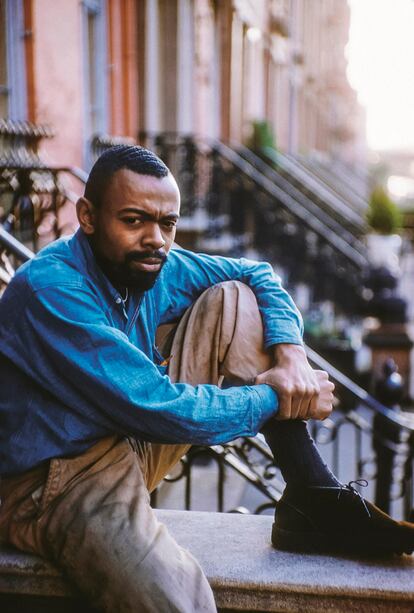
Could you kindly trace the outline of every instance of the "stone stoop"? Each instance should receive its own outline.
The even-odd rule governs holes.
[[[224,612],[236,611],[263,612],[349,612],[380,613],[385,612],[414,613],[414,555],[381,559],[367,559],[281,552],[273,549],[270,543],[271,517],[261,516],[183,511],[156,510],[156,514],[182,546],[190,550],[200,562],[212,586],[219,609]],[[3,548],[0,552],[0,612],[5,613],[40,613],[44,611],[58,611],[62,613],[82,613],[90,610],[65,582],[58,570],[40,558]]]

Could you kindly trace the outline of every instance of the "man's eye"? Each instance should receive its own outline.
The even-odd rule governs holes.
[[[175,221],[164,221],[163,224],[167,229],[173,229],[175,227],[176,223]]]
[[[135,217],[124,217],[122,221],[127,224],[130,225],[136,225],[141,221],[139,218]]]

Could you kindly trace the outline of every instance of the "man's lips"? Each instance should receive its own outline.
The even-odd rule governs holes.
[[[154,250],[153,252],[141,253],[137,252],[132,252],[127,256],[127,260],[129,260],[129,264],[132,268],[141,272],[155,273],[159,272],[165,262],[167,258],[166,253],[162,250]]]
[[[149,272],[154,272],[158,271],[161,267],[163,263],[162,259],[156,258],[147,258],[139,260],[137,259],[132,260],[133,267],[142,271]]]

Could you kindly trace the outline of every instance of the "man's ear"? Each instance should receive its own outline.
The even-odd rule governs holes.
[[[96,211],[94,205],[87,199],[81,196],[76,204],[76,208],[78,220],[81,228],[85,234],[90,235],[94,234],[95,230],[96,218]]]

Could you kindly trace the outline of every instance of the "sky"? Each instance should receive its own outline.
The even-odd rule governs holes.
[[[367,113],[367,137],[369,147],[374,150],[399,149],[409,149],[414,151],[414,0],[348,0],[351,8],[351,17],[350,40],[347,48],[348,66],[348,77],[351,84],[358,92],[359,101],[365,106]]]

